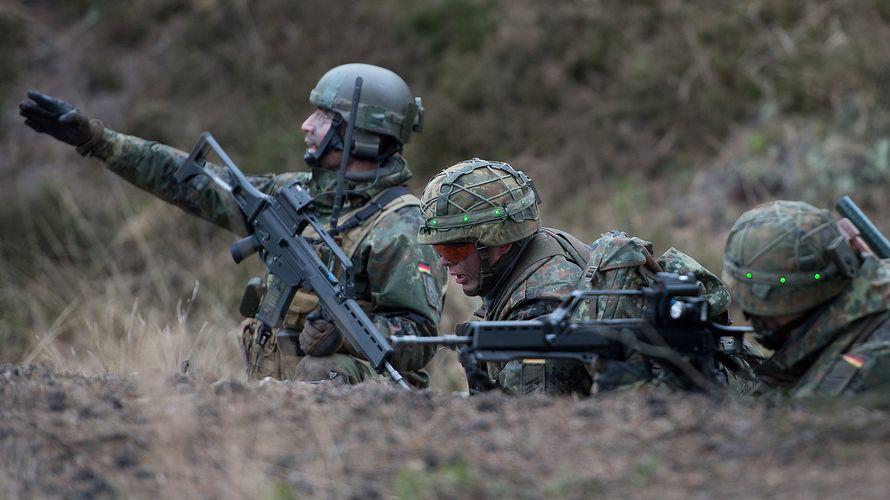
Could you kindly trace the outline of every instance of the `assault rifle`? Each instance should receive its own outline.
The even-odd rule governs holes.
[[[324,312],[352,346],[361,352],[379,374],[385,372],[406,391],[411,388],[389,361],[394,349],[355,301],[353,264],[315,217],[312,197],[297,185],[279,190],[274,196],[262,193],[252,185],[220,146],[210,133],[204,132],[175,175],[178,182],[185,182],[198,175],[206,175],[218,186],[231,194],[247,223],[249,235],[231,244],[231,254],[237,264],[257,251],[271,276],[271,281],[255,315],[262,325],[257,343],[264,344],[272,334],[272,330],[281,326],[285,314],[298,288],[310,289],[315,293]],[[225,180],[204,167],[208,153],[212,149],[228,169],[230,181]],[[327,265],[319,258],[315,244],[319,244],[332,257]],[[316,241],[310,242],[300,234],[310,225],[318,236]],[[339,267],[341,280],[333,272],[335,265]]]
[[[521,321],[476,321],[467,323],[463,335],[431,337],[395,336],[390,339],[396,345],[423,345],[428,344],[459,347],[461,361],[466,371],[471,393],[493,388],[483,363],[530,358],[549,358],[573,360],[586,364],[591,363],[597,356],[618,361],[626,359],[628,348],[656,362],[659,368],[652,376],[667,383],[672,388],[720,393],[720,384],[726,380],[724,368],[733,356],[743,355],[743,334],[752,331],[750,327],[721,325],[708,320],[708,302],[700,296],[697,281],[691,276],[660,272],[650,285],[639,290],[577,290],[570,294],[553,312],[538,319]],[[643,301],[643,318],[599,320],[586,320],[573,317],[583,303],[601,296],[641,297]]]

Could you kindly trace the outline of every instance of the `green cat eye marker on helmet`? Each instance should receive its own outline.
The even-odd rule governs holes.
[[[855,259],[847,241],[840,233],[830,213],[800,201],[775,201],[762,204],[742,214],[732,227],[725,245],[723,279],[741,306],[747,313],[765,316],[791,314],[805,311],[839,294],[856,272]]]
[[[520,240],[533,234],[541,227],[537,204],[539,200],[531,180],[523,173],[502,162],[490,161],[474,158],[454,165],[436,175],[428,184],[421,199],[421,225],[417,241],[423,244],[465,243],[470,242],[485,246],[497,246]]]

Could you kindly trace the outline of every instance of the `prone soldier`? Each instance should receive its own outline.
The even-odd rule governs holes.
[[[455,164],[436,175],[428,183],[421,199],[421,225],[418,236],[418,243],[431,245],[465,295],[482,297],[483,305],[474,315],[484,320],[523,320],[536,318],[552,312],[568,294],[575,290],[589,259],[589,246],[567,232],[541,227],[538,195],[529,177],[506,163],[475,158]],[[487,390],[498,387],[514,394],[542,391],[552,395],[589,394],[592,380],[586,367],[577,361],[542,359],[523,359],[502,363],[487,363],[488,379],[475,387],[471,379],[471,391]]]
[[[878,259],[865,248],[851,244],[828,212],[799,201],[773,201],[758,206],[742,214],[732,227],[725,246],[723,276],[755,330],[755,338],[765,347],[774,351],[771,357],[757,369],[760,381],[753,395],[769,399],[816,397],[839,397],[885,388],[890,379],[890,323],[890,261]]]
[[[422,197],[422,223],[417,241],[433,246],[441,261],[466,295],[483,297],[483,306],[474,315],[485,321],[524,320],[537,318],[555,310],[563,299],[577,288],[618,290],[637,289],[650,284],[660,271],[694,275],[708,304],[709,318],[727,323],[728,292],[720,280],[688,255],[672,248],[656,259],[652,255],[652,244],[618,231],[607,232],[589,246],[567,232],[541,226],[538,205],[540,201],[532,181],[522,172],[505,163],[474,158],[449,167],[429,181]],[[487,374],[471,374],[471,390],[478,391],[496,387],[519,395],[539,390],[552,395],[586,395],[648,380],[643,359],[630,353],[627,361],[600,360],[589,366],[575,360],[523,359],[500,363],[487,363]],[[604,297],[594,301],[582,313],[585,319],[616,319],[641,317],[643,304],[640,299]],[[735,378],[736,372],[748,371],[747,365],[727,359],[727,376]]]

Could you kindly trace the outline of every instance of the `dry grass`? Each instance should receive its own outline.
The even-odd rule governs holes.
[[[588,241],[616,226],[652,240],[662,250],[672,245],[688,251],[712,269],[719,270],[723,236],[737,213],[767,198],[801,198],[824,207],[850,192],[880,224],[890,211],[881,187],[889,174],[886,60],[875,47],[890,34],[890,14],[881,1],[757,2],[728,6],[700,0],[659,3],[646,7],[610,1],[584,1],[541,10],[537,3],[485,0],[387,1],[372,5],[323,2],[142,1],[129,5],[100,1],[68,2],[62,10],[38,3],[0,7],[0,23],[10,27],[0,39],[0,51],[21,48],[5,59],[0,83],[9,91],[2,116],[0,173],[9,179],[0,192],[10,202],[0,209],[3,237],[0,246],[0,360],[35,360],[94,369],[131,369],[149,357],[155,365],[174,369],[185,355],[201,360],[226,353],[199,363],[216,373],[235,373],[239,364],[228,334],[238,320],[233,311],[244,279],[260,270],[234,267],[224,254],[230,236],[181,214],[100,173],[66,148],[21,127],[13,106],[30,86],[67,98],[115,128],[187,148],[200,131],[209,127],[247,171],[301,169],[298,122],[310,110],[304,95],[323,71],[335,63],[362,60],[389,66],[401,73],[428,105],[426,129],[406,151],[417,173],[415,188],[436,171],[469,155],[504,159],[532,174],[544,198],[545,223],[570,229]],[[454,311],[443,326],[465,318],[470,308],[453,291]],[[345,40],[332,26],[350,30]]]
[[[874,0],[777,0],[736,3],[684,0],[651,3],[587,0],[543,6],[533,0],[389,0],[378,2],[187,0],[0,2],[0,200],[0,361],[18,364],[0,369],[0,497],[88,497],[291,498],[640,497],[886,496],[886,403],[775,411],[696,399],[619,395],[605,400],[461,398],[446,394],[466,387],[453,352],[441,352],[432,363],[434,393],[405,395],[377,383],[351,388],[307,385],[246,386],[234,332],[242,285],[261,270],[257,262],[235,266],[226,251],[233,236],[144,195],[64,146],[22,127],[14,106],[31,87],[68,99],[114,128],[188,149],[201,131],[209,128],[247,172],[302,169],[299,123],[310,110],[306,95],[317,78],[333,64],[364,60],[390,67],[404,76],[427,106],[425,129],[407,149],[417,188],[439,169],[472,155],[504,160],[532,174],[543,195],[545,224],[570,229],[587,241],[616,226],[652,240],[660,251],[676,245],[718,272],[725,233],[739,212],[770,198],[799,198],[827,208],[842,194],[852,194],[881,227],[890,213],[884,187],[890,174],[887,56],[880,49],[890,34],[888,3]],[[474,306],[451,288],[441,331],[469,317]],[[185,359],[190,363],[189,376],[178,375]]]

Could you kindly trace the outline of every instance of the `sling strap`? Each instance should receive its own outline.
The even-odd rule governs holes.
[[[388,187],[364,207],[356,212],[348,219],[343,224],[339,225],[331,231],[332,236],[335,236],[361,224],[386,207],[391,202],[397,198],[411,193],[406,186],[400,185]]]

